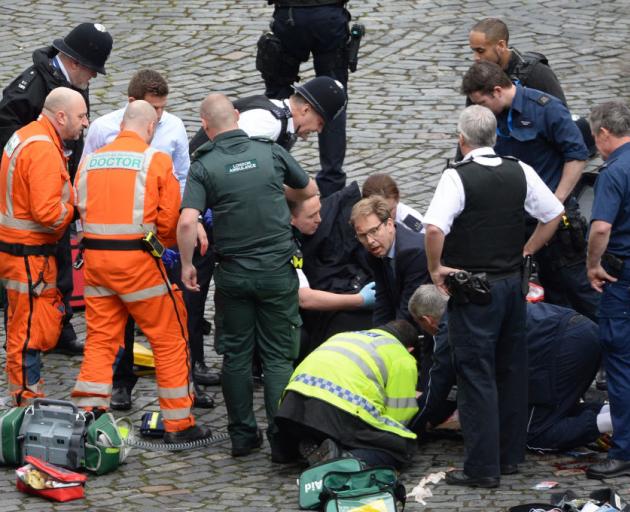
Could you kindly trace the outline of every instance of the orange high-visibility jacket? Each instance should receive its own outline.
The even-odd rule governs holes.
[[[122,131],[114,141],[84,158],[81,163],[74,182],[77,204],[86,238],[111,239],[128,239],[141,238],[150,231],[156,233],[162,244],[168,247],[176,244],[176,228],[181,200],[179,185],[172,171],[172,161],[170,156],[149,146],[139,135],[131,131]]]
[[[6,243],[19,243],[29,245],[54,244],[61,236],[74,215],[74,196],[67,168],[67,158],[64,153],[62,141],[48,118],[43,115],[14,133],[5,146],[0,167],[0,240]]]

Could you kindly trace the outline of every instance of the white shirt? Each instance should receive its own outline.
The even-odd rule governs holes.
[[[398,202],[395,221],[411,231],[418,231],[411,226],[416,222],[421,227],[420,232],[424,232],[424,228],[421,226],[423,221],[423,217],[418,211],[411,207],[401,202]],[[405,221],[408,217],[412,218],[407,220],[412,225],[408,225]]]
[[[282,121],[278,119],[269,111],[262,109],[253,109],[240,113],[238,124],[239,128],[246,132],[249,137],[265,137],[275,141],[277,140],[281,133]],[[280,100],[270,99],[278,107],[289,107],[289,100]],[[287,133],[291,134],[294,133],[294,127],[293,118],[287,119]]]
[[[190,160],[188,150],[188,139],[185,127],[181,119],[174,115],[164,111],[158,124],[150,146],[169,154],[173,161],[174,174],[180,185],[180,192],[182,197],[190,165]],[[113,141],[120,132],[120,126],[127,106],[102,116],[91,123],[86,138],[82,158]]]
[[[52,60],[53,60],[53,67],[57,67],[62,73],[68,82],[69,83],[71,83],[70,77],[68,72],[65,67],[62,61],[57,54]]]
[[[423,221],[425,227],[430,224],[438,227],[446,236],[450,231],[454,220],[463,210],[465,206],[465,194],[463,184],[456,170],[448,167],[442,175]],[[545,224],[560,214],[564,209],[562,204],[545,184],[532,167],[522,162],[518,162],[524,171],[527,185],[527,192],[524,206],[527,213]],[[484,155],[495,155],[494,149],[487,147],[474,149],[465,156],[464,160],[472,159],[481,165],[495,167],[502,163],[501,158],[483,158]]]
[[[300,289],[305,288],[310,288],[310,284],[307,277],[306,276],[302,269],[296,269],[297,276],[299,281],[299,287]]]

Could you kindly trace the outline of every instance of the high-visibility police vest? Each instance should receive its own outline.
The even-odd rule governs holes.
[[[358,417],[372,427],[414,440],[417,436],[405,426],[419,410],[415,396],[417,380],[417,367],[415,359],[394,336],[379,328],[366,331],[346,332],[335,335],[315,350],[296,368],[285,391],[292,391],[321,400]]]

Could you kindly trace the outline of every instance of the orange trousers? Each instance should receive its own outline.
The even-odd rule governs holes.
[[[194,425],[191,409],[193,402],[190,361],[188,352],[186,311],[181,292],[168,282],[162,262],[142,251],[114,251],[85,249],[84,268],[87,335],[83,361],[78,379],[72,392],[75,403],[84,408],[108,408],[111,400],[113,367],[118,350],[124,337],[124,328],[130,313],[149,340],[155,357],[159,401],[166,431],[174,432],[186,429]]]
[[[34,398],[44,396],[42,380],[40,374],[40,352],[52,349],[58,340],[65,310],[60,293],[56,287],[57,270],[55,256],[15,256],[0,252],[0,278],[7,294],[7,319],[6,368],[9,391],[15,405],[27,405]]]

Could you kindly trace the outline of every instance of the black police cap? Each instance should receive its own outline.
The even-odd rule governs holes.
[[[343,85],[332,78],[325,76],[319,76],[294,89],[297,93],[304,97],[323,118],[327,122],[334,120],[346,109],[347,97]]]
[[[77,26],[63,39],[57,39],[53,41],[53,47],[77,61],[84,66],[92,70],[102,74],[106,73],[104,66],[106,61],[110,54],[113,44],[112,36],[108,32],[102,24],[82,23]]]

